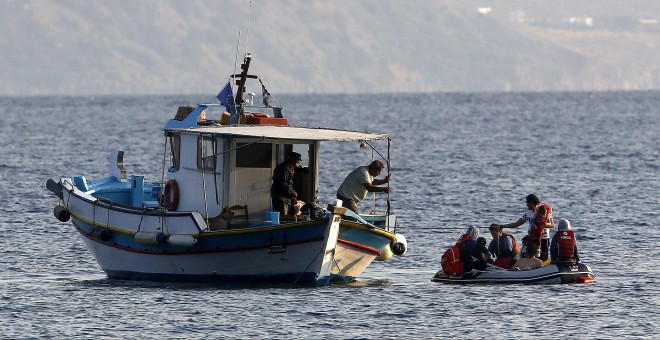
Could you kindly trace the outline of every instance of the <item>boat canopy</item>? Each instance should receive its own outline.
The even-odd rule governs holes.
[[[264,125],[237,125],[235,126],[215,125],[213,126],[202,126],[191,128],[182,128],[164,129],[169,132],[174,132],[196,134],[205,134],[228,138],[254,138],[275,139],[294,140],[317,141],[335,141],[342,142],[359,141],[380,140],[389,138],[389,134],[382,134],[322,128],[296,127],[292,126]]]

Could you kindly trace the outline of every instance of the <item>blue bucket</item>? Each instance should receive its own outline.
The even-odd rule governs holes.
[[[279,217],[279,212],[277,211],[269,211],[265,213],[267,214],[266,215],[265,219],[270,221],[275,225],[280,224]]]

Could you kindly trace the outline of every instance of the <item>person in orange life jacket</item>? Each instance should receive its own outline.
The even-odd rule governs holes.
[[[580,263],[577,244],[575,236],[569,221],[565,219],[559,219],[557,225],[558,230],[554,235],[551,241],[550,252],[551,260],[554,262],[573,262]]]
[[[540,257],[540,248],[542,245],[542,236],[546,229],[547,223],[547,217],[549,213],[549,207],[547,210],[545,205],[537,204],[535,208],[533,221],[532,219],[531,224],[531,228],[529,231],[529,236],[528,240],[534,240],[534,243],[537,247],[535,254],[536,254],[536,257]],[[541,260],[547,259],[547,255],[546,258]]]
[[[537,205],[542,204],[543,207],[547,204],[541,203],[537,196],[533,194],[528,194],[525,199],[528,211],[524,212],[522,217],[515,222],[507,224],[499,225],[503,228],[516,228],[528,222],[528,235],[532,234],[535,223],[534,218],[535,218],[534,213]],[[541,234],[540,247],[540,253],[539,257],[543,261],[547,260],[549,256],[549,228],[554,228],[554,222],[551,211],[544,217],[547,221]]]
[[[519,254],[520,250],[515,239],[512,235],[504,233],[502,228],[496,224],[492,224],[489,228],[489,230],[493,239],[491,241],[488,247],[489,252],[496,257],[494,264],[503,268],[510,269],[514,262],[515,257]]]
[[[474,269],[481,270],[485,270],[489,259],[488,251],[485,245],[480,245],[476,239],[479,235],[479,228],[475,226],[470,226],[466,232],[458,241],[468,238],[462,245],[460,249],[460,259],[464,266],[462,271],[465,273]]]
[[[296,152],[290,152],[287,156],[286,160],[278,165],[273,172],[273,182],[271,188],[271,194],[273,210],[275,211],[279,211],[281,215],[288,215],[294,213],[294,207],[297,202],[297,193],[293,188],[293,176],[295,169],[301,161],[301,154]]]

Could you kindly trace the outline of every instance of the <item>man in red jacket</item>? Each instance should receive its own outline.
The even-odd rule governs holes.
[[[554,262],[580,262],[579,257],[576,239],[570,223],[567,219],[559,219],[557,224],[558,230],[553,237],[551,241],[550,250],[551,260]]]

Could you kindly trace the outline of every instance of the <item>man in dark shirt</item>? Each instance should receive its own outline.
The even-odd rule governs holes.
[[[295,169],[301,161],[301,155],[295,151],[288,154],[287,159],[276,167],[273,173],[273,182],[271,188],[271,194],[273,210],[275,211],[279,211],[281,215],[288,215],[294,212],[293,206],[297,203],[297,194],[293,188],[293,176]]]

